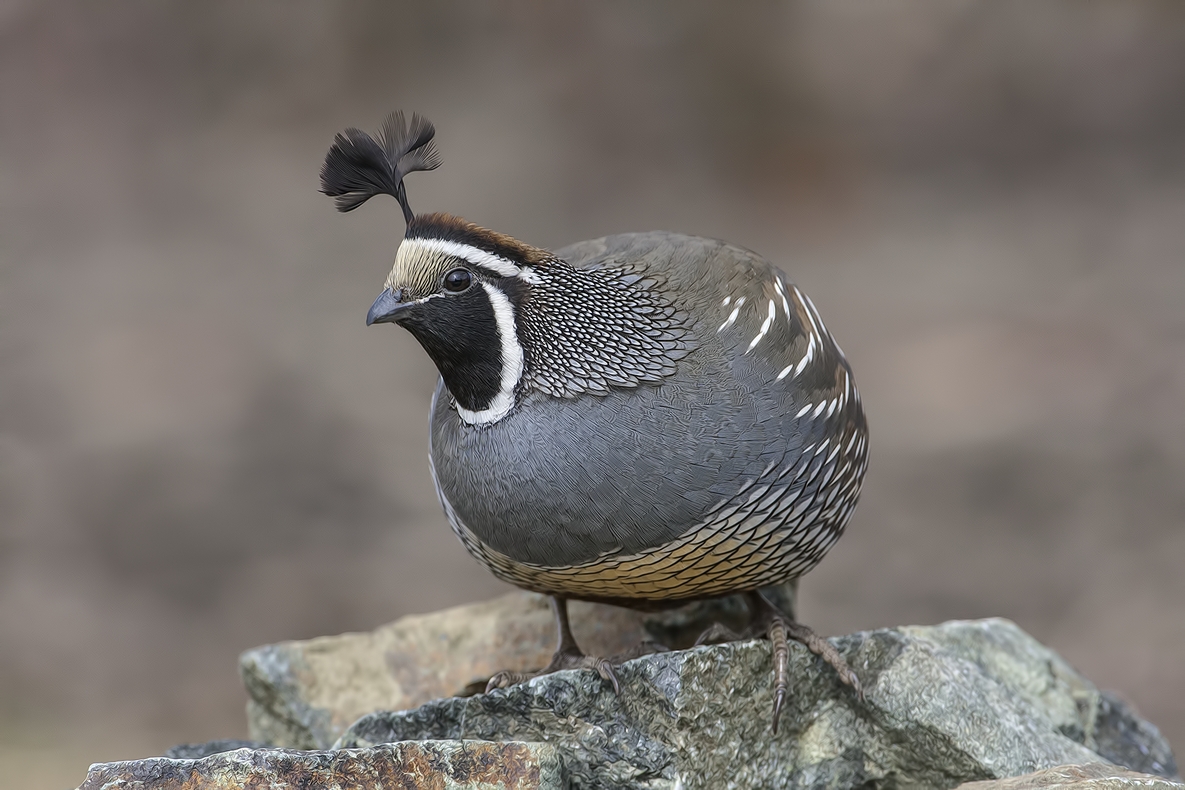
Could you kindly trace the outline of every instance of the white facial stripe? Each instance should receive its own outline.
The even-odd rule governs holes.
[[[434,252],[459,258],[505,277],[520,277],[531,282],[537,282],[537,275],[528,267],[522,267],[508,259],[470,245],[447,240],[411,238],[405,239],[403,243],[417,246],[427,252]]]
[[[506,295],[490,283],[483,282],[479,283],[486,292],[493,310],[501,341],[501,364],[499,392],[485,409],[478,411],[471,411],[457,405],[458,413],[465,422],[472,425],[486,425],[494,423],[506,416],[514,406],[514,391],[518,384],[524,370],[524,355],[522,347],[517,338],[514,309]]]

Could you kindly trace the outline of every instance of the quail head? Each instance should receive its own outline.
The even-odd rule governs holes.
[[[370,309],[366,324],[395,322],[414,334],[441,373],[431,409],[430,458],[435,485],[449,523],[467,550],[499,579],[551,597],[559,631],[558,650],[545,672],[580,667],[595,669],[617,689],[617,680],[609,661],[581,653],[567,624],[567,598],[649,607],[746,592],[753,618],[749,636],[770,635],[775,659],[774,728],[787,691],[788,638],[802,642],[835,668],[841,679],[859,691],[858,679],[831,645],[772,605],[757,590],[794,579],[813,568],[840,536],[857,502],[867,459],[867,426],[850,367],[811,301],[781,271],[750,251],[719,241],[662,232],[624,234],[578,243],[553,253],[447,214],[414,214],[409,208],[403,176],[438,166],[431,124],[419,116],[390,115],[377,138],[353,128],[337,135],[321,172],[322,190],[347,212],[380,192],[397,197],[408,225],[384,289]],[[491,687],[517,682],[526,676],[507,672],[490,679]],[[705,639],[736,637],[717,627]]]

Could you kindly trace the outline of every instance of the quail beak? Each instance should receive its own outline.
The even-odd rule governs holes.
[[[399,314],[412,304],[401,301],[401,290],[393,290],[387,287],[378,297],[368,311],[366,322],[367,326],[377,323],[393,322],[397,320]]]

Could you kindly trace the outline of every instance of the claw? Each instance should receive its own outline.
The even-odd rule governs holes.
[[[486,683],[486,692],[523,682],[535,677],[566,669],[594,669],[602,679],[610,683],[616,694],[620,694],[620,685],[612,665],[607,659],[594,656],[587,656],[580,650],[571,633],[565,600],[552,596],[551,603],[557,622],[558,640],[557,649],[548,665],[537,672],[518,672],[506,670],[497,673]]]
[[[497,673],[490,678],[486,685],[485,692],[488,693],[494,689],[505,688],[530,679],[535,674],[505,670]]]
[[[843,657],[828,641],[819,636],[811,628],[796,622],[788,622],[789,636],[805,645],[812,652],[819,656],[834,669],[843,683],[853,688],[858,698],[863,701],[863,692],[859,679]]]
[[[591,663],[602,679],[609,682],[612,685],[615,695],[620,695],[620,685],[612,666],[605,658],[587,657],[592,659]]]
[[[777,733],[779,719],[788,695],[789,675],[789,640],[800,642],[834,669],[843,683],[852,687],[858,699],[863,703],[864,697],[859,679],[839,652],[828,642],[808,627],[795,621],[772,605],[758,592],[749,593],[749,603],[752,614],[752,623],[746,633],[751,633],[757,636],[767,635],[771,642],[774,677],[773,733]]]
[[[777,736],[778,728],[778,724],[785,701],[786,697],[786,689],[778,688],[775,693],[773,713],[772,733]]]

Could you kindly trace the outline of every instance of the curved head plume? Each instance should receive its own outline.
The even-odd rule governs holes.
[[[378,134],[378,139],[356,128],[349,128],[336,135],[321,171],[321,192],[334,198],[337,209],[342,212],[352,211],[377,194],[390,194],[398,200],[408,224],[414,216],[409,206],[403,179],[409,172],[433,170],[442,163],[432,139],[436,131],[431,122],[414,112],[408,125],[402,111],[395,111],[386,118]]]

